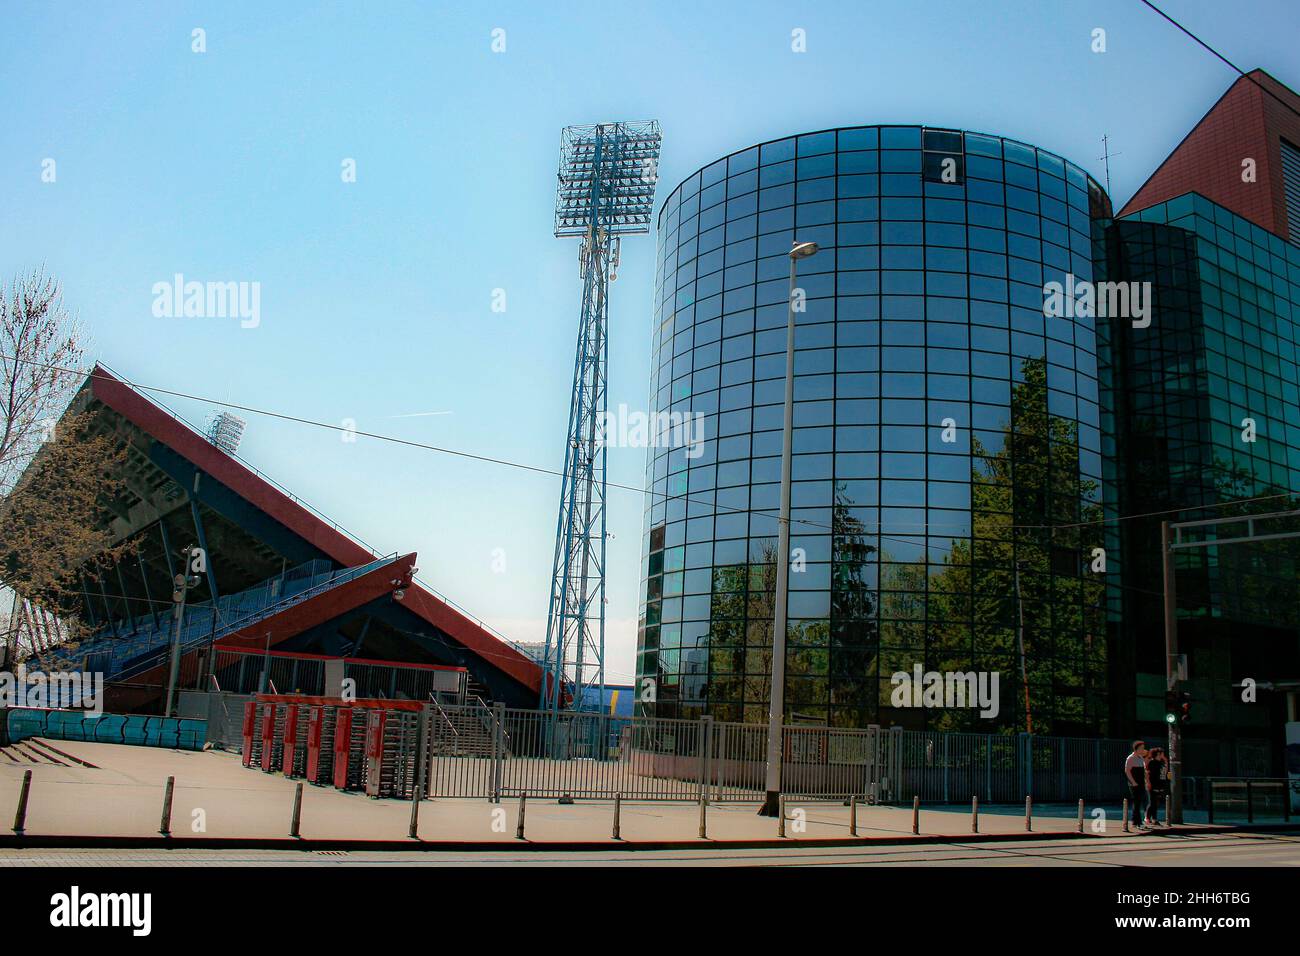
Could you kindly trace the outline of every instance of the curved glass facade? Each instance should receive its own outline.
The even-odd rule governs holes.
[[[816,241],[821,251],[798,264],[787,716],[847,727],[875,724],[942,729],[1026,729],[1042,734],[1106,731],[1106,657],[1102,579],[1089,568],[1100,543],[1101,461],[1095,320],[1044,317],[1044,283],[1093,279],[1092,223],[1111,213],[1104,193],[1081,169],[1045,151],[999,137],[907,125],[829,130],[756,145],[706,166],[678,186],[660,210],[651,400],[654,412],[703,416],[703,446],[649,449],[637,677],[654,679],[654,701],[638,705],[644,713],[762,723],[768,710],[791,241]],[[1001,675],[998,715],[984,720],[970,708],[894,706],[892,674],[983,670]]]

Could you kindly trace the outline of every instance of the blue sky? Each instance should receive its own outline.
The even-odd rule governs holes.
[[[839,125],[903,122],[967,128],[1024,139],[1067,157],[1102,179],[1100,136],[1111,136],[1113,198],[1122,203],[1232,81],[1232,72],[1135,0],[1035,2],[611,3],[322,4],[10,3],[0,33],[0,182],[0,273],[7,277],[42,265],[64,282],[66,302],[93,336],[92,355],[134,381],[332,422],[354,419],[358,428],[554,469],[561,467],[579,297],[575,241],[552,238],[555,169],[561,127],[607,120],[657,118],[664,128],[660,199],[699,166],[758,141]],[[513,638],[541,640],[549,585],[559,479],[275,421],[250,415],[242,455],[380,550],[419,550],[422,577]],[[1292,87],[1300,86],[1300,8],[1291,0],[1234,3],[1164,0],[1164,7],[1245,69],[1261,66]],[[646,408],[654,239],[627,240],[611,300],[610,405]],[[610,678],[629,678],[633,665],[642,496],[610,490]],[[242,329],[237,319],[155,317],[152,286],[179,273],[196,280],[260,282],[260,326]],[[612,449],[610,480],[640,486],[644,451]],[[201,423],[213,407],[178,399],[168,403]],[[1106,29],[1107,52],[1091,52],[1093,28]],[[192,29],[206,30],[206,53],[191,52]],[[343,183],[340,164],[354,158],[358,181]],[[806,31],[807,52],[791,51],[793,29]],[[506,312],[491,311],[493,289],[506,290]],[[56,160],[56,182],[42,182],[42,162]],[[506,52],[491,51],[495,28],[505,30]],[[505,572],[493,571],[494,549],[504,552]]]

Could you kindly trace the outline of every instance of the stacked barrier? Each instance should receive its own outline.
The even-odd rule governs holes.
[[[249,701],[245,704],[242,728],[242,762],[245,767],[260,766],[261,758],[261,736],[258,731],[259,723],[259,704],[255,701]]]
[[[418,713],[403,709],[371,709],[367,719],[365,788],[368,796],[410,799],[415,784],[418,748]]]
[[[306,760],[307,726],[311,707],[307,703],[290,702],[285,705],[285,713],[283,731],[282,770],[285,776],[296,778],[304,777],[306,772]]]
[[[420,713],[424,705],[413,701],[375,700],[344,701],[340,699],[295,695],[258,695],[244,707],[242,762],[244,766],[301,778],[317,785],[331,785],[340,790],[365,792],[370,797],[410,798],[415,790],[420,768]]]
[[[280,747],[276,737],[277,723],[277,705],[272,702],[261,708],[260,720],[261,752],[260,769],[268,773],[274,771]]]
[[[334,751],[333,747],[335,722],[338,708],[317,703],[309,707],[307,738],[307,752],[305,774],[308,781],[314,785],[324,785],[332,782]]]
[[[334,753],[333,782],[336,789],[348,791],[360,790],[364,787],[366,716],[365,708],[354,706],[339,706],[337,713],[333,749]]]

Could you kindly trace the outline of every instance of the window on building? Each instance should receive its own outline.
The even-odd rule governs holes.
[[[941,184],[956,185],[963,184],[965,177],[963,139],[963,134],[958,131],[926,129],[923,134],[922,173],[923,181]]]

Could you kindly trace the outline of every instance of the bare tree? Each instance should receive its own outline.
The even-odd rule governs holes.
[[[9,613],[0,636],[12,656],[40,652],[55,634],[60,642],[85,633],[80,617],[80,569],[88,560],[106,566],[120,558],[123,546],[114,546],[105,524],[98,519],[126,450],[112,437],[93,432],[89,413],[67,410],[83,380],[84,334],[63,305],[60,283],[39,271],[16,279],[8,290],[0,286],[0,584],[8,591],[0,599],[9,608],[16,592],[19,604],[29,600],[55,617],[52,629],[45,614]]]
[[[8,496],[39,447],[50,437],[51,430],[84,377],[79,367],[84,355],[83,333],[63,307],[61,287],[57,281],[38,271],[27,277],[16,278],[8,290],[0,286],[0,495]]]

